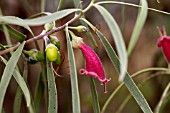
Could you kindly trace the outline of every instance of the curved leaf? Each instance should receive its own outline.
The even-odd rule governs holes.
[[[4,16],[0,17],[0,23],[13,24],[23,26],[29,26],[27,25],[32,26],[36,26],[41,25],[54,21],[58,20],[74,12],[79,11],[81,10],[79,9],[67,9],[63,10],[53,13],[50,15],[48,15],[41,17],[30,19],[21,19],[17,17],[11,16]]]
[[[65,29],[66,33],[67,42],[68,52],[68,56],[70,68],[71,85],[72,95],[72,101],[73,109],[73,113],[79,113],[81,112],[80,107],[79,91],[78,87],[77,74],[75,63],[75,60],[73,51],[71,43],[69,34],[68,30],[68,26],[67,25]]]
[[[129,57],[132,52],[135,46],[141,32],[146,20],[148,11],[148,5],[146,0],[141,0],[141,9],[139,11],[136,22],[132,35],[129,43],[128,50],[128,55]]]
[[[8,86],[13,73],[15,69],[17,63],[22,52],[23,48],[25,44],[25,42],[23,42],[19,47],[12,55],[10,59],[7,63],[2,76],[0,83],[0,92],[1,90],[0,97],[0,113],[2,113],[2,108],[5,95],[6,91]],[[30,103],[27,103],[27,105],[28,107]]]
[[[98,10],[105,20],[110,30],[112,35],[115,42],[116,47],[118,52],[118,55],[120,59],[120,73],[119,80],[122,81],[124,79],[127,68],[127,65],[128,61],[126,49],[124,41],[120,30],[116,22],[112,16],[106,9],[99,5],[95,4],[94,5]]]
[[[31,101],[30,93],[25,81],[19,72],[15,69],[13,73],[13,77],[14,77],[16,81],[19,85],[25,97],[27,105],[28,107],[30,105]],[[0,57],[3,61],[5,64],[6,66],[7,62],[4,58],[0,56]]]

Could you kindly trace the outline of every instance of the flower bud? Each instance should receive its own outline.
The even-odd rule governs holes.
[[[55,22],[50,22],[52,23],[46,23],[44,26],[44,27],[46,31],[47,32],[53,29],[55,25]]]
[[[58,54],[58,48],[53,44],[48,44],[46,47],[46,57],[47,57],[49,61],[53,62],[53,61],[57,60]]]
[[[34,64],[38,62],[40,62],[44,60],[44,54],[40,51],[37,50],[37,49],[33,49],[28,51],[26,50],[23,51],[25,55],[28,59],[28,62],[32,64]]]
[[[80,25],[81,26],[73,27],[69,27],[69,28],[77,31],[78,32],[87,32],[88,30],[88,28],[84,26]]]
[[[48,36],[49,39],[51,43],[55,45],[59,50],[60,48],[60,42],[56,36]]]

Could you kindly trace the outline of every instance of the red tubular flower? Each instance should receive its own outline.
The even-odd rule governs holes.
[[[163,52],[169,64],[170,62],[170,36],[161,36],[163,37],[159,38],[158,43],[157,42],[158,47],[162,47]]]
[[[98,78],[99,82],[100,80],[104,86],[104,90],[105,94],[107,92],[106,87],[106,83],[110,81],[112,79],[108,79],[105,77],[104,70],[103,66],[99,58],[95,52],[88,46],[87,46],[82,40],[79,44],[78,48],[82,51],[85,57],[86,61],[86,69],[80,69],[80,74],[85,74],[89,76],[91,76],[97,78]]]
[[[85,57],[86,61],[86,68],[84,69],[80,69],[80,74],[85,74],[92,77],[98,78],[98,80],[102,82],[102,85],[104,85],[104,90],[105,94],[107,92],[106,87],[106,83],[110,81],[112,79],[108,79],[105,77],[104,70],[103,66],[99,58],[95,52],[88,46],[84,43],[81,37],[77,37],[73,32],[69,31],[70,35],[71,33],[72,39],[72,47],[77,48],[79,48],[83,53]]]

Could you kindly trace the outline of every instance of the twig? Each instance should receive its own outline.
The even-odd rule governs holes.
[[[61,30],[65,28],[66,26],[66,24],[70,24],[81,17],[83,13],[80,13],[78,16],[77,14],[73,17],[75,18],[73,18],[65,24],[59,27],[56,27],[50,31],[42,35],[39,35],[34,37],[27,40],[26,39],[26,43],[24,44],[28,44],[34,41],[41,39],[45,36],[51,35],[53,33]],[[20,45],[20,43],[16,44],[15,46],[5,50],[1,51],[0,50],[0,55],[2,55],[11,52],[9,51],[13,51],[17,49]]]

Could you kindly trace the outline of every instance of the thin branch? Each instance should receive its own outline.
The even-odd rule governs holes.
[[[56,27],[50,31],[42,35],[39,35],[34,37],[27,40],[26,39],[26,43],[24,44],[28,44],[34,41],[41,39],[45,36],[48,36],[55,32],[59,31],[65,28],[66,26],[66,24],[70,24],[81,17],[83,13],[78,14],[80,15],[75,14],[74,18],[73,18],[69,21],[63,25],[59,27]],[[17,49],[20,45],[20,43],[16,44],[15,46],[5,50],[1,51],[0,50],[0,55],[2,55],[11,52],[9,51],[13,51]]]

